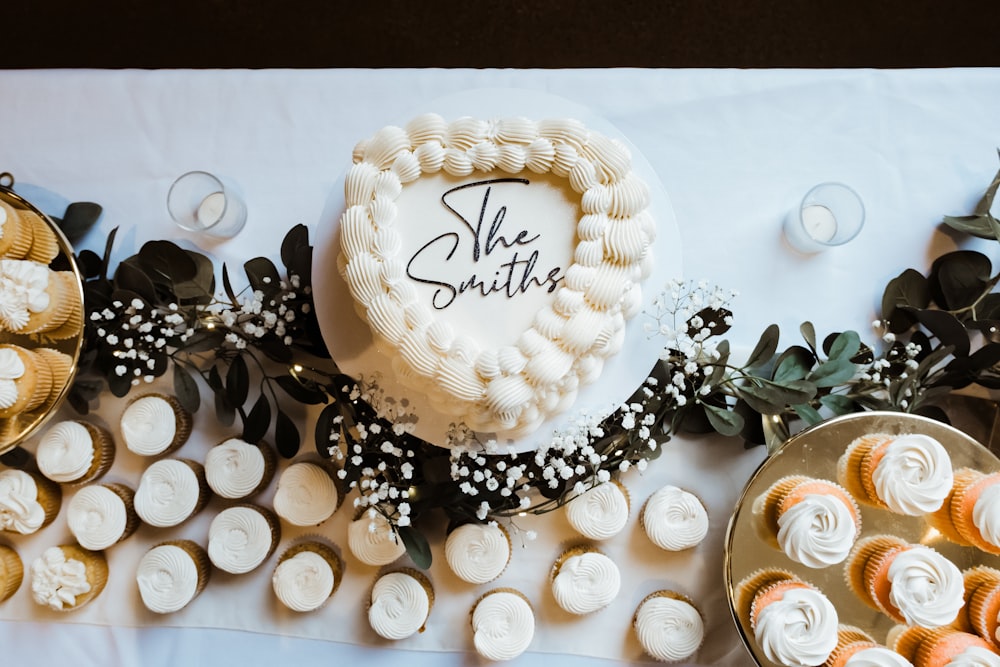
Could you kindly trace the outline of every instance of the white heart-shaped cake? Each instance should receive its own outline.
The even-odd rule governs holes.
[[[362,318],[368,323],[380,352],[389,356],[400,384],[427,395],[434,409],[473,429],[506,437],[521,437],[572,404],[580,387],[598,379],[606,359],[621,350],[625,325],[642,307],[641,282],[652,270],[655,224],[650,212],[647,184],[632,171],[630,151],[621,142],[592,131],[573,119],[530,120],[517,117],[490,121],[465,116],[449,123],[436,114],[424,114],[403,127],[387,126],[355,148],[354,162],[345,179],[346,208],[340,219],[341,248],[337,263]],[[423,187],[421,197],[409,196]]]

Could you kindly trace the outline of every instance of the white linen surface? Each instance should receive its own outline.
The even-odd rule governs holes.
[[[844,71],[644,70],[608,70],[0,71],[0,170],[14,173],[19,191],[58,216],[68,201],[95,201],[105,207],[104,217],[82,245],[100,251],[107,232],[118,226],[117,260],[133,253],[147,240],[170,237],[236,267],[257,254],[273,256],[286,229],[300,222],[314,230],[337,219],[327,202],[356,142],[383,126],[433,108],[436,100],[478,88],[511,88],[555,95],[586,107],[616,127],[648,160],[668,193],[680,228],[685,276],[740,290],[731,340],[736,349],[750,349],[768,323],[781,325],[783,346],[798,342],[797,325],[812,320],[819,335],[854,327],[868,340],[883,285],[908,266],[924,270],[935,256],[960,244],[982,247],[996,257],[992,244],[973,244],[937,230],[942,214],[968,214],[997,169],[996,147],[1000,144],[1000,70]],[[380,641],[367,627],[362,599],[377,571],[352,559],[346,549],[344,509],[316,531],[339,543],[347,561],[346,581],[328,606],[313,615],[280,611],[269,586],[274,557],[251,575],[229,576],[216,572],[206,592],[181,613],[161,618],[143,610],[134,585],[134,567],[145,548],[159,540],[184,535],[205,544],[208,521],[223,505],[215,501],[197,519],[170,532],[144,528],[110,552],[111,581],[98,600],[72,615],[49,612],[31,603],[26,586],[0,608],[0,642],[10,663],[60,659],[65,664],[264,664],[286,659],[302,664],[347,660],[405,660],[413,664],[476,664],[466,617],[473,601],[487,588],[464,585],[447,571],[439,542],[434,546],[437,599],[425,633],[393,645]],[[644,661],[629,624],[637,602],[656,587],[678,588],[696,600],[707,618],[708,638],[692,664],[739,665],[750,662],[729,615],[722,580],[724,530],[740,490],[765,453],[726,439],[677,437],[644,474],[626,473],[634,511],[627,531],[603,547],[623,569],[623,591],[610,607],[582,619],[559,612],[547,588],[548,568],[572,533],[560,513],[517,523],[540,534],[533,543],[515,531],[513,563],[496,583],[524,590],[535,606],[538,624],[531,650],[515,663],[538,666],[555,654],[591,664]],[[172,226],[163,203],[172,178],[189,169],[205,169],[234,179],[244,193],[250,215],[244,232],[230,241],[207,243]],[[868,210],[865,228],[853,242],[819,255],[803,256],[784,244],[781,219],[810,186],[837,179],[857,188]],[[666,482],[689,488],[704,500],[713,522],[708,540],[691,552],[670,555],[651,546],[638,525],[637,510],[646,497]],[[180,455],[203,460],[205,449],[225,435],[208,402],[197,416],[197,431]],[[63,516],[36,536],[13,540],[27,563],[47,546],[71,539]],[[145,463],[122,448],[108,479],[136,482]],[[115,429],[124,402],[104,396],[97,415]],[[282,544],[308,531],[285,530]],[[259,500],[269,503],[274,484]]]

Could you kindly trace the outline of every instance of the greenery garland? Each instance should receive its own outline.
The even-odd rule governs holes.
[[[68,400],[81,413],[105,386],[118,397],[170,370],[176,395],[190,411],[198,410],[204,389],[212,393],[217,419],[228,426],[240,420],[244,440],[258,442],[271,432],[278,452],[287,459],[297,455],[303,438],[286,402],[321,406],[312,432],[320,455],[338,462],[342,479],[356,492],[355,508],[388,517],[417,566],[430,566],[430,550],[421,530],[429,521],[487,521],[556,509],[587,489],[656,459],[674,433],[714,431],[756,445],[777,446],[797,429],[835,415],[874,409],[916,413],[948,421],[939,403],[953,391],[972,384],[1000,389],[1000,293],[993,291],[1000,279],[985,254],[960,249],[937,258],[927,275],[907,268],[884,288],[877,344],[866,344],[855,331],[832,332],[820,339],[810,322],[800,326],[802,342],[780,350],[778,326],[767,327],[749,357],[737,366],[724,336],[732,321],[731,295],[707,285],[673,283],[654,304],[646,327],[664,340],[663,352],[640,389],[623,405],[606,417],[586,415],[531,453],[509,452],[456,424],[449,435],[450,448],[437,447],[412,436],[413,415],[402,397],[385,397],[374,378],[363,383],[340,372],[325,348],[313,309],[310,283],[312,252],[307,229],[300,224],[288,232],[279,250],[283,271],[263,256],[244,263],[248,287],[234,291],[227,266],[221,266],[222,294],[216,292],[216,269],[208,257],[166,241],[151,241],[112,270],[110,258],[116,233],[109,234],[103,256],[85,249],[77,257],[84,279],[87,318],[81,368]],[[944,218],[944,224],[967,234],[1000,241],[1000,223],[989,213],[1000,182],[999,172],[971,215]]]

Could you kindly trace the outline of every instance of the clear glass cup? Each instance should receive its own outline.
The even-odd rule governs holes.
[[[203,171],[192,171],[182,175],[175,180],[168,191],[167,200],[168,212],[177,225],[186,230],[220,238],[230,238],[239,233],[245,225],[247,214],[245,203],[232,187],[225,185],[221,179],[210,173]]]
[[[859,234],[863,227],[865,219],[865,208],[860,196],[850,187],[844,184],[835,182],[827,182],[816,185],[807,192],[797,207],[790,211],[784,222],[784,235],[791,246],[804,253],[814,253],[849,242]]]

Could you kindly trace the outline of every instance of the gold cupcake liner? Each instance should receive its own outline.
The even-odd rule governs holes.
[[[77,596],[74,605],[61,608],[64,611],[70,611],[82,607],[97,597],[103,590],[107,582],[109,571],[106,557],[102,551],[91,551],[77,545],[61,545],[60,548],[63,552],[67,560],[73,559],[82,562],[85,567],[85,576],[91,588],[87,593]]]
[[[96,481],[105,475],[113,464],[116,453],[116,447],[111,433],[106,429],[91,422],[83,420],[75,420],[86,429],[92,439],[94,455],[92,464],[82,477],[74,481],[75,484],[82,484]]]
[[[908,545],[904,540],[891,535],[874,535],[858,541],[853,548],[846,561],[844,572],[845,579],[849,589],[865,604],[875,610],[888,613],[878,600],[874,588],[879,570],[886,561]]]
[[[17,552],[14,548],[4,544],[0,544],[0,602],[7,600],[17,591],[23,581],[24,571],[23,563]]]
[[[82,330],[84,323],[84,309],[78,293],[79,288],[74,273],[67,271],[55,272],[56,279],[66,283],[65,290],[70,308],[66,319],[59,325],[43,332],[48,339],[60,340],[77,336]]]
[[[854,498],[866,504],[877,504],[877,499],[874,495],[870,495],[863,482],[862,463],[872,448],[883,441],[887,436],[883,434],[870,434],[857,438],[849,444],[838,463],[838,482],[847,489]]]
[[[156,544],[153,548],[160,546],[174,546],[183,550],[192,560],[196,566],[197,576],[197,582],[195,591],[192,600],[200,594],[206,587],[210,579],[212,570],[211,563],[207,551],[200,545],[193,540],[185,539],[180,539],[176,540],[169,540]]]
[[[889,647],[898,653],[910,662],[916,664],[918,650],[925,640],[931,637],[932,629],[919,626],[908,626],[901,630],[896,636]]]
[[[778,568],[762,568],[751,573],[737,584],[735,591],[735,598],[737,613],[747,624],[751,624],[751,614],[754,600],[759,592],[777,582],[792,580],[797,580],[796,576],[790,571]]]
[[[24,258],[45,264],[49,264],[59,254],[59,244],[55,234],[47,223],[37,214],[29,210],[22,210],[21,215],[22,220],[30,226],[32,238],[30,248]]]
[[[778,530],[778,520],[783,500],[801,483],[808,480],[808,476],[800,475],[792,475],[777,479],[765,492],[761,505],[762,519],[769,532],[776,536]]]
[[[176,459],[182,462],[188,466],[192,471],[197,479],[199,490],[199,495],[195,506],[185,521],[191,517],[201,512],[207,505],[212,496],[213,492],[208,484],[204,466],[200,463],[191,459],[181,458]]]
[[[987,641],[995,649],[1000,649],[1000,642],[997,638],[996,634],[998,627],[998,615],[1000,615],[1000,581],[995,581],[981,583],[973,590],[967,604],[967,617],[972,630]]]
[[[73,369],[73,361],[70,356],[60,351],[51,348],[41,347],[35,349],[35,353],[48,367],[52,375],[51,390],[43,405],[48,406],[53,405],[68,382]]]
[[[872,438],[872,442],[864,447],[864,455],[860,462],[859,471],[860,480],[864,493],[863,499],[867,499],[868,504],[885,509],[889,506],[880,498],[873,479],[874,471],[881,459],[876,460],[875,454],[883,448],[889,446],[895,437],[884,433],[871,436],[865,436]]]
[[[944,664],[970,646],[977,646],[992,651],[988,643],[979,636],[947,627],[931,628],[917,645],[913,661],[914,665],[925,665]],[[954,648],[946,658],[934,655],[941,647],[946,642]]]
[[[33,240],[33,226],[22,217],[23,211],[16,209],[5,202],[0,202],[0,206],[6,212],[6,219],[2,226],[2,236],[0,236],[0,256],[9,259],[24,259],[28,254],[31,248]]]
[[[35,483],[37,491],[37,501],[43,509],[44,513],[44,517],[41,529],[52,523],[60,511],[62,503],[62,490],[59,484],[48,479],[39,473],[29,472]]]
[[[301,541],[295,543],[284,550],[278,558],[276,567],[286,560],[304,552],[313,552],[320,556],[331,568],[334,578],[334,584],[327,599],[332,598],[339,588],[342,582],[345,565],[343,560],[334,548],[325,539],[315,535],[302,536]]]
[[[6,418],[16,416],[24,412],[29,412],[41,406],[48,400],[53,388],[53,376],[50,367],[36,352],[14,344],[5,344],[0,347],[14,351],[22,361],[24,367],[24,371],[21,377],[14,380],[18,395],[14,402],[6,408],[0,410],[0,417]]]
[[[122,542],[133,534],[138,528],[141,523],[141,521],[134,507],[134,501],[135,491],[123,483],[107,482],[100,485],[116,494],[123,502],[126,512],[126,524],[117,542]]]
[[[837,644],[821,667],[841,667],[853,655],[862,650],[879,646],[877,642],[865,631],[855,626],[840,624],[837,633],[838,639]]]

